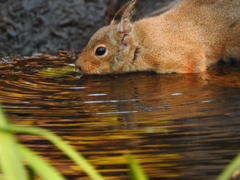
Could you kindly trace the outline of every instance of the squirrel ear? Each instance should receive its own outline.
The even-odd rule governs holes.
[[[122,19],[118,25],[117,27],[117,31],[120,36],[120,43],[125,46],[127,45],[126,40],[130,35],[130,32],[131,34],[133,28],[132,25],[128,19]]]
[[[122,19],[118,25],[117,30],[119,31],[117,32],[123,35],[123,36],[128,35],[129,35],[129,32],[130,34],[132,30],[132,26],[131,22],[127,19]]]
[[[137,0],[131,0],[131,1],[122,6],[120,9],[115,15],[113,19],[110,24],[110,25],[114,25],[120,23],[122,21],[128,20],[130,22],[131,19],[134,13],[134,8]]]

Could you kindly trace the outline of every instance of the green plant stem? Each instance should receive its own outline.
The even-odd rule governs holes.
[[[18,180],[27,180],[27,175],[25,171],[23,163],[17,147],[17,143],[13,134],[2,131],[0,131],[0,160],[1,170],[3,175],[5,179]],[[9,126],[5,115],[2,109],[0,107],[0,127],[2,128],[6,128],[6,130]]]
[[[61,150],[71,159],[78,165],[79,165],[88,176],[95,180],[104,180],[104,179],[95,169],[79,152],[74,149],[68,144],[59,137],[53,133],[47,130],[37,127],[26,127],[20,126],[12,125],[10,126],[12,131],[17,131],[25,133],[37,135],[42,136],[50,141]]]
[[[238,154],[232,161],[221,173],[218,177],[217,180],[226,180],[230,179],[235,170],[240,167],[240,154]]]
[[[127,160],[128,158],[128,165],[129,167],[131,180],[148,180],[148,178],[145,173],[141,167],[131,155],[128,155]]]
[[[35,152],[21,144],[18,144],[18,147],[21,154],[28,164],[39,176],[45,180],[66,180],[59,172],[42,158],[35,153]]]

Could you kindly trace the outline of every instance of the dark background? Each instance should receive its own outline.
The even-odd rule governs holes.
[[[34,52],[51,54],[56,53],[58,49],[68,50],[81,50],[87,43],[92,34],[101,27],[107,24],[107,22],[109,15],[108,10],[112,5],[111,14],[114,14],[121,5],[127,1],[125,0],[112,0],[114,1],[106,0],[0,0],[0,56],[15,55],[28,55]],[[170,0],[140,0],[137,4],[136,18],[144,17],[144,16],[161,7],[165,2],[172,1]]]

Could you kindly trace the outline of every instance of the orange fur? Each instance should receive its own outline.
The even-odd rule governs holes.
[[[207,67],[215,63],[221,59],[226,60],[230,58],[240,59],[240,0],[185,0],[181,1],[172,8],[163,14],[155,17],[147,18],[131,23],[130,21],[134,11],[134,6],[137,0],[132,0],[121,9],[118,12],[110,25],[102,28],[93,35],[87,46],[82,52],[76,62],[76,66],[82,69],[85,74],[96,74],[119,73],[138,71],[154,71],[158,73],[170,73],[174,72],[181,73],[194,73],[206,71]],[[106,52],[102,55],[96,55],[96,48],[101,47],[106,48]]]

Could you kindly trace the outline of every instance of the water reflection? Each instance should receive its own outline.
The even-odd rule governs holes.
[[[74,58],[64,57],[36,55],[31,57],[20,58],[12,64],[2,64],[1,68],[0,91],[0,96],[11,122],[26,125],[35,125],[47,128],[59,134],[81,152],[109,179],[128,179],[125,154],[130,153],[140,162],[151,179],[214,179],[225,166],[239,151],[240,123],[239,119],[240,111],[240,93],[239,67],[226,65],[221,69],[220,67],[210,70],[208,80],[204,79],[202,75],[181,75],[177,74],[165,75],[160,75],[149,73],[137,73],[121,75],[95,76],[83,76],[78,72],[73,72],[61,77],[46,77],[38,71],[46,67],[57,68],[74,62]],[[64,156],[50,144],[46,141],[35,136],[25,135],[19,135],[19,139],[47,158],[71,179],[87,179],[83,173],[78,169]]]

